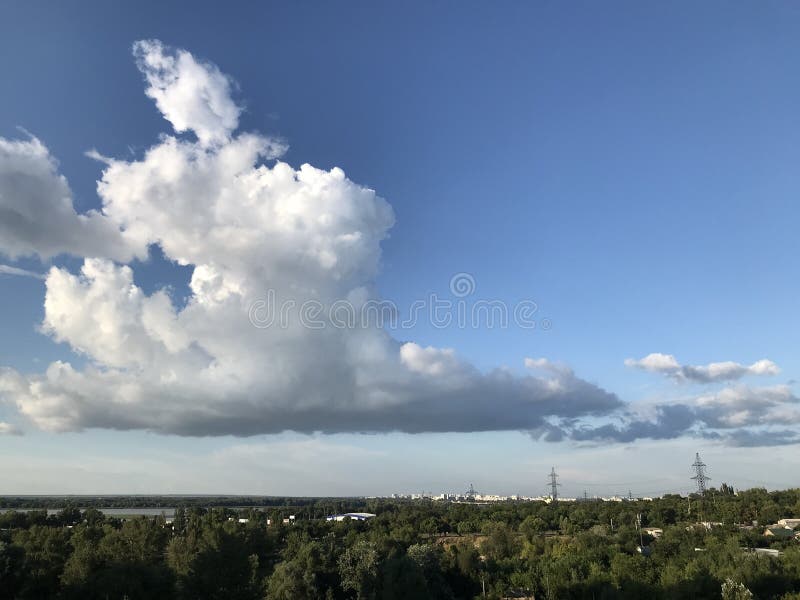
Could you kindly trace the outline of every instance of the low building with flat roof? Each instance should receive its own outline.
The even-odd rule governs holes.
[[[331,515],[325,518],[328,521],[343,521],[346,519],[361,521],[365,521],[376,516],[375,514],[370,513],[358,512],[353,513],[347,513],[336,515]]]
[[[800,518],[784,518],[777,521],[778,525],[795,529],[800,525]]]

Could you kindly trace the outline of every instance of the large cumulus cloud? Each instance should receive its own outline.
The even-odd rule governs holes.
[[[20,228],[5,213],[0,222],[12,232],[0,249],[10,255],[71,253],[85,258],[80,272],[53,266],[47,275],[43,332],[88,358],[84,369],[59,361],[36,375],[0,370],[0,393],[39,428],[63,432],[88,428],[142,429],[186,435],[245,435],[283,431],[469,431],[537,428],[551,420],[605,416],[623,406],[617,397],[563,369],[519,376],[501,368],[484,374],[449,350],[398,342],[376,325],[340,328],[321,316],[323,327],[309,328],[295,311],[270,328],[253,326],[252,306],[270,290],[277,306],[300,306],[312,301],[325,308],[344,300],[357,309],[378,298],[372,283],[380,265],[381,243],[394,223],[392,207],[372,190],[350,181],[341,169],[322,170],[309,165],[295,168],[279,159],[286,147],[281,141],[253,133],[236,133],[240,108],[231,98],[232,82],[214,66],[151,40],[133,45],[136,62],[145,77],[148,94],[178,135],[164,135],[136,161],[94,156],[105,162],[98,189],[103,211],[78,216],[71,207],[66,181],[55,172],[55,164],[39,140],[14,143],[38,170],[1,202],[31,215]],[[191,267],[190,296],[185,305],[176,306],[165,289],[148,295],[135,283],[130,258],[145,255],[150,245],[159,245],[166,259]],[[37,195],[19,193],[39,184]]]

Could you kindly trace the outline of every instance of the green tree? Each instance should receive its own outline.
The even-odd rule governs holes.
[[[53,598],[57,596],[60,588],[60,579],[70,553],[69,536],[68,530],[61,527],[53,527],[34,525],[30,529],[16,531],[12,538],[14,545],[22,549],[24,556],[22,570],[24,580],[19,595],[19,599],[28,599]]]
[[[499,522],[491,522],[486,525],[485,530],[487,537],[481,546],[482,553],[494,560],[500,560],[509,558],[516,554],[519,548],[519,543],[514,531],[507,524]]]
[[[537,516],[529,515],[522,522],[519,527],[520,533],[524,536],[527,541],[532,542],[537,537],[541,535],[546,529],[546,525],[543,519]]]
[[[432,596],[436,598],[448,598],[452,597],[452,592],[446,582],[443,570],[443,554],[440,547],[429,544],[414,544],[407,549],[407,556],[414,564],[425,580],[427,589]]]
[[[722,600],[750,600],[753,598],[753,594],[740,582],[736,582],[731,579],[727,579],[721,586],[721,594]]]
[[[21,548],[2,541],[0,541],[0,598],[4,597],[15,598],[18,594],[23,581],[23,552]]]
[[[347,591],[354,592],[358,600],[368,600],[376,597],[378,585],[379,567],[380,562],[378,552],[375,544],[365,540],[360,540],[344,552],[339,562],[339,570],[342,588]]]
[[[61,510],[55,517],[56,522],[65,526],[71,526],[82,522],[83,516],[79,508],[72,502],[67,502]]]
[[[173,529],[176,534],[184,534],[187,524],[187,520],[185,508],[182,506],[176,507],[175,515],[173,521]]]
[[[266,596],[267,600],[314,600],[321,597],[320,591],[315,585],[313,580],[309,581],[308,573],[303,570],[301,566],[293,561],[279,563],[268,580]]]
[[[382,573],[381,600],[424,600],[434,598],[429,591],[425,576],[417,563],[407,556],[401,556],[387,561],[383,564]]]

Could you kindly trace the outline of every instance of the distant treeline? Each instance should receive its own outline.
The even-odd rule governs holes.
[[[124,496],[120,495],[102,496],[64,496],[49,495],[45,496],[0,496],[0,509],[57,509],[67,506],[78,506],[88,508],[154,508],[183,506],[188,507],[264,507],[287,506],[308,506],[324,501],[351,503],[358,499],[348,498],[275,497],[263,496],[156,496],[149,495],[141,496]]]

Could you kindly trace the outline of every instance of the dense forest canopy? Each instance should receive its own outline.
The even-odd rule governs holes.
[[[800,489],[770,492],[758,488],[737,493],[727,486],[690,499],[674,495],[648,501],[508,502],[488,504],[374,499],[340,499],[123,497],[58,499],[60,511],[48,513],[54,498],[1,498],[0,507],[24,509],[0,513],[0,598],[129,599],[154,598],[250,600],[355,599],[588,598],[719,598],[800,599],[800,541],[793,530],[765,536],[766,528],[781,519],[800,517]],[[173,519],[140,517],[123,519],[106,516],[97,507],[141,507],[178,506]],[[359,511],[377,514],[367,521],[326,522],[326,515]]]

